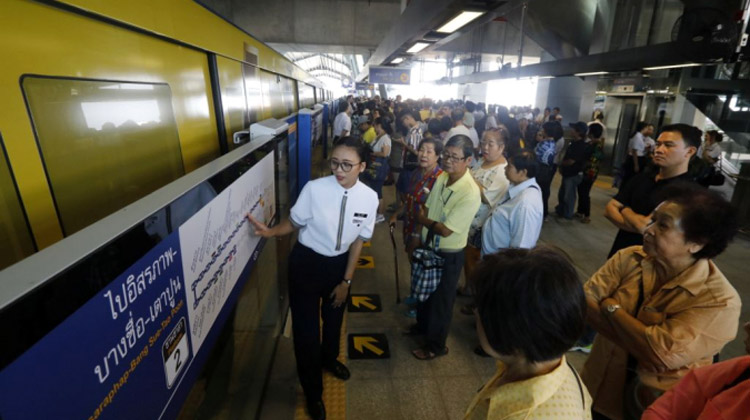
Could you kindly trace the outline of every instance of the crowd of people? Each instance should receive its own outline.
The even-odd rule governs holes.
[[[584,283],[567,255],[554,245],[536,245],[546,220],[552,180],[559,171],[561,178],[555,214],[561,220],[591,221],[590,193],[599,172],[606,132],[601,112],[596,112],[590,122],[569,122],[567,140],[560,109],[511,108],[459,101],[342,99],[333,125],[334,145],[329,163],[332,175],[307,183],[287,220],[271,228],[251,219],[257,235],[269,237],[301,231],[290,260],[290,293],[297,367],[311,417],[326,418],[322,399],[322,368],[345,380],[350,375],[347,367],[336,361],[343,308],[363,241],[371,238],[376,222],[401,223],[405,250],[412,263],[412,294],[407,300],[416,322],[403,333],[420,339],[412,355],[425,362],[448,354],[447,340],[458,292],[475,297],[461,312],[476,317],[477,354],[498,359],[498,370],[469,403],[465,419],[525,418],[604,419],[638,419],[647,409],[653,419],[676,408],[674,401],[686,397],[670,389],[699,389],[679,382],[683,378],[699,382],[723,346],[737,336],[741,298],[713,261],[725,250],[737,230],[735,212],[722,196],[700,185],[692,164],[697,159],[720,159],[716,151],[717,133],[707,133],[711,140],[701,145],[702,130],[685,124],[664,125],[655,141],[653,125],[640,124],[629,146],[620,192],[606,204],[605,217],[619,229],[606,263]],[[565,353],[576,347],[591,352],[580,375],[566,360]],[[387,207],[383,201],[383,188],[394,184],[396,202]],[[700,414],[706,404],[693,404],[693,412]],[[462,271],[467,281],[458,291]],[[737,369],[724,368],[727,378]]]

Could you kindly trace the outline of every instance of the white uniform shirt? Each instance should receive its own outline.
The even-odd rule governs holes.
[[[458,126],[451,128],[448,132],[446,139],[446,144],[450,139],[450,138],[456,135],[464,135],[470,138],[471,138],[471,134],[469,130],[465,125],[461,124],[458,125]]]
[[[639,131],[629,140],[628,146],[628,150],[630,155],[630,151],[635,150],[638,157],[645,156],[646,144],[644,137]]]
[[[350,117],[344,112],[340,112],[336,117],[334,121],[333,130],[333,136],[341,136],[343,131],[348,131],[346,132],[351,133],[352,122]]]
[[[469,127],[469,136],[472,141],[474,149],[478,149],[479,147],[479,139],[478,134],[475,128],[471,127],[470,129]]]
[[[297,241],[321,255],[332,257],[346,253],[353,242],[357,239],[369,240],[373,234],[378,203],[377,194],[363,183],[358,181],[348,190],[342,187],[333,175],[308,182],[304,187],[290,213],[290,221],[300,229]]]
[[[374,152],[383,152],[384,147],[388,145],[389,151],[390,156],[390,149],[392,145],[392,140],[388,134],[385,134],[381,137],[376,139],[373,143],[370,149]]]

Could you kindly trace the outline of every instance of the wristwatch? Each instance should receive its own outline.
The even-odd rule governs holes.
[[[344,277],[343,282],[344,282],[348,285],[351,286],[352,280],[350,279],[345,279]]]
[[[607,305],[606,309],[607,311],[610,315],[614,314],[617,310],[621,308],[622,307],[618,304],[609,304],[611,305]]]

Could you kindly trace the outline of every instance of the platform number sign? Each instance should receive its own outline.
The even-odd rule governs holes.
[[[167,387],[171,389],[177,378],[186,365],[190,355],[189,350],[185,317],[180,320],[164,342],[162,349],[162,353],[165,371]]]

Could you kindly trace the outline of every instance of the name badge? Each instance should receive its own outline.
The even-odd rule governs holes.
[[[367,216],[367,214],[363,213],[354,213],[354,217],[357,218],[366,218]]]

